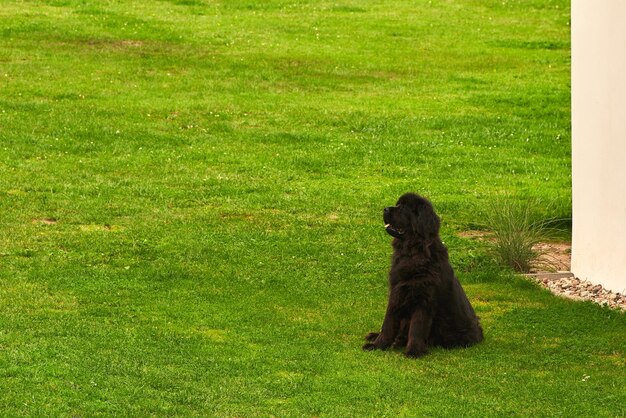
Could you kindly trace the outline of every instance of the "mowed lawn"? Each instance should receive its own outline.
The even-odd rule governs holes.
[[[0,1],[0,416],[15,416],[608,416],[626,416],[626,316],[599,306],[560,299],[496,266],[480,243],[458,233],[484,227],[484,208],[501,197],[541,200],[537,217],[570,218],[570,3],[564,0],[370,1],[229,0],[93,1],[88,0]],[[385,309],[387,272],[391,249],[382,224],[382,209],[408,190],[428,195],[443,220],[442,235],[458,275],[483,324],[486,340],[464,351],[435,349],[423,359],[409,360],[398,351],[362,352],[363,336],[379,328]]]

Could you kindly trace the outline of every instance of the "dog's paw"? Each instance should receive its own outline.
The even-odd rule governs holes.
[[[372,342],[378,337],[380,333],[376,332],[371,332],[365,336],[365,340],[368,341]]]
[[[415,359],[420,358],[426,355],[429,352],[425,349],[418,349],[412,348],[414,349],[409,349],[405,352],[405,356],[409,358],[413,358]]]
[[[399,337],[397,337],[393,345],[396,348],[401,348],[406,347],[407,343],[408,343],[407,338]]]
[[[367,343],[363,345],[362,348],[365,351],[370,351],[374,350],[378,348],[375,344],[371,343]]]

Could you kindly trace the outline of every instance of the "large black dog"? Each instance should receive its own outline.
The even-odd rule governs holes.
[[[426,354],[429,346],[440,346],[445,348],[466,347],[482,341],[483,333],[477,317],[449,262],[447,250],[439,236],[440,221],[429,200],[410,192],[400,197],[396,206],[385,208],[383,216],[387,232],[394,237],[392,242],[393,253],[389,278],[389,293],[387,309],[380,333],[371,333],[366,336],[367,343],[363,346],[363,350],[386,349],[393,345],[397,347],[406,346],[405,354],[410,357],[420,357]]]

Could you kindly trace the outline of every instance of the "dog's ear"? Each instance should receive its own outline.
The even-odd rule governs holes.
[[[438,236],[440,227],[440,220],[439,218],[430,204],[427,203],[420,206],[412,218],[412,225],[415,236],[422,241],[427,246]]]

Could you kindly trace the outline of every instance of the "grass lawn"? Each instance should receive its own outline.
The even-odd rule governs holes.
[[[482,208],[500,197],[546,201],[537,216],[570,218],[570,69],[569,2],[564,0],[371,1],[195,0],[127,1],[52,0],[0,2],[0,416],[475,416],[626,416],[626,315],[591,304],[564,301],[494,265],[479,243],[457,233],[482,226]],[[382,209],[407,190],[430,196],[443,221],[442,233],[456,271],[483,323],[486,341],[467,350],[434,350],[422,360],[408,360],[399,352],[362,352],[363,335],[380,327],[385,308],[390,242],[382,227]]]

